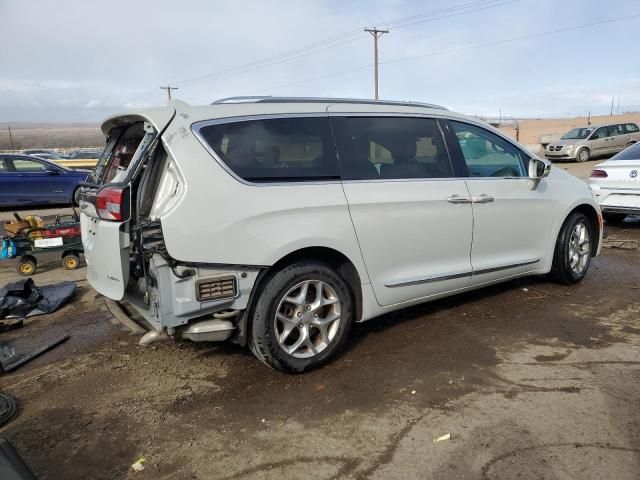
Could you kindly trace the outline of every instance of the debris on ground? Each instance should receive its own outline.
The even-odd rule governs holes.
[[[70,334],[66,334],[29,353],[16,353],[14,348],[9,342],[0,342],[0,372],[10,372],[29,362],[49,350],[61,344],[70,338]]]
[[[10,282],[0,289],[0,319],[13,318],[24,318],[30,316],[54,312],[66,303],[75,293],[77,289],[75,282],[65,281],[50,285],[38,287],[31,278]]]
[[[136,472],[144,470],[144,464],[146,460],[145,458],[141,458],[139,459],[131,465],[131,468]]]
[[[17,409],[17,405],[15,399],[7,394],[0,392],[0,427],[7,423],[15,414]]]
[[[443,441],[449,440],[451,439],[451,435],[452,434],[448,433],[433,439],[434,444],[436,444]]]

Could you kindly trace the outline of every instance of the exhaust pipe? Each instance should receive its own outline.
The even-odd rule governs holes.
[[[139,341],[139,345],[144,347],[149,346],[154,343],[160,341],[165,341],[171,339],[165,332],[161,331],[152,330],[144,334]]]

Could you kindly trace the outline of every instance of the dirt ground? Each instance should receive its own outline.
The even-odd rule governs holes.
[[[22,329],[0,334],[0,340],[12,340],[19,348],[32,348],[69,330],[72,339],[13,373],[0,376],[1,389],[19,399],[19,413],[0,433],[8,436],[40,479],[384,479],[391,478],[574,479],[636,479],[640,470],[640,302],[640,218],[635,218],[618,227],[608,227],[602,256],[595,258],[585,282],[569,287],[550,283],[544,278],[528,278],[404,310],[356,326],[344,355],[325,368],[303,375],[288,376],[266,368],[245,349],[228,344],[161,343],[151,348],[138,347],[137,338],[112,322],[102,300],[83,279],[83,269],[66,273],[53,258],[34,278],[40,285],[70,278],[79,284],[75,300],[52,315],[30,318]],[[0,264],[0,285],[17,277],[7,262]],[[129,466],[141,457],[146,459],[144,471],[135,473]],[[433,439],[449,432],[452,438],[435,444]]]

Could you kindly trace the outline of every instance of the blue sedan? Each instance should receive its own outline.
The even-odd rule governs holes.
[[[79,184],[87,178],[89,171],[83,170],[73,170],[62,167],[52,162],[33,156],[14,154],[0,154],[0,207],[31,205],[60,204],[70,204],[73,200],[74,193]]]

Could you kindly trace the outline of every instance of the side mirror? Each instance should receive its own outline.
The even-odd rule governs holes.
[[[547,161],[536,158],[532,158],[529,162],[529,169],[528,175],[530,179],[534,180],[538,180],[545,177],[549,175],[551,167],[551,163]]]

